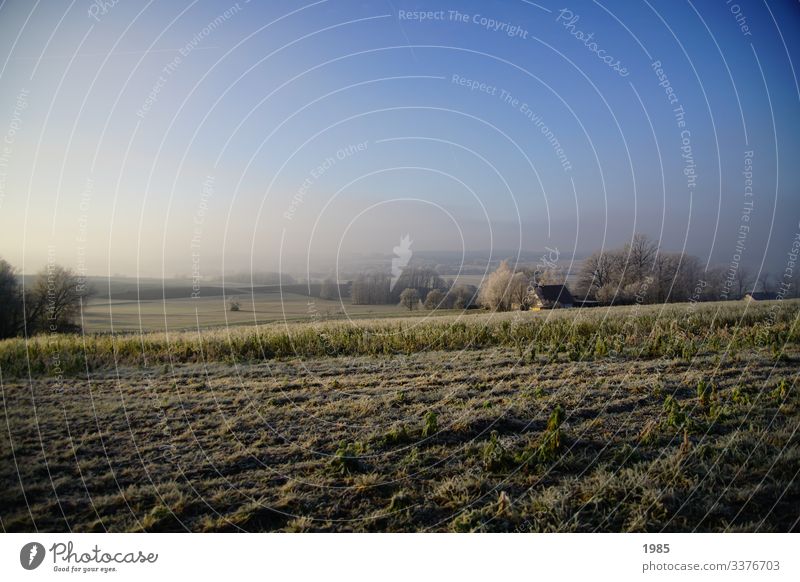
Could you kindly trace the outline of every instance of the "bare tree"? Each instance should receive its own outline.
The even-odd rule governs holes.
[[[725,269],[720,266],[712,266],[704,273],[704,280],[706,284],[702,291],[702,299],[708,301],[716,301],[721,299],[724,290],[725,280]]]
[[[617,252],[613,251],[607,251],[605,252],[596,252],[585,259],[579,272],[578,279],[578,284],[579,288],[584,295],[593,296],[601,288],[613,283],[620,263],[620,258]]]
[[[551,267],[538,272],[537,279],[538,283],[545,285],[553,284],[557,284],[561,285],[565,284],[566,278],[563,268],[557,266],[555,267]]]
[[[414,309],[417,305],[419,301],[419,296],[417,290],[412,288],[405,288],[400,294],[400,304],[405,307],[407,307],[410,311]]]
[[[93,291],[86,283],[71,270],[58,265],[49,265],[38,274],[31,289],[27,290],[24,297],[25,311],[25,317],[28,334],[40,331],[52,332],[65,331],[72,331],[76,328],[75,319],[79,314],[82,305],[91,295]]]
[[[708,284],[707,278],[709,273],[703,271],[703,266],[699,258],[695,256],[683,253],[678,256],[680,260],[678,269],[676,273],[676,279],[671,296],[664,300],[677,301],[686,301],[691,300],[695,301],[704,300],[704,291]]]
[[[339,292],[338,284],[334,280],[330,278],[326,278],[321,284],[320,293],[320,299],[333,300],[338,298]]]
[[[517,272],[512,276],[507,289],[505,304],[506,309],[519,308],[525,304],[527,297],[530,280],[523,272]]]
[[[739,264],[734,275],[734,281],[737,286],[737,292],[739,298],[743,297],[745,293],[753,290],[750,288],[753,283],[752,276],[749,270],[743,265]]]
[[[426,297],[428,292],[434,289],[442,290],[447,288],[444,281],[435,269],[431,267],[410,265],[404,268],[394,287],[394,291],[392,295],[392,301],[397,301],[399,298],[399,290],[410,288],[416,289],[420,297]]]
[[[504,311],[508,309],[508,292],[514,272],[506,260],[503,260],[495,271],[487,277],[480,289],[479,298],[480,304],[485,307],[492,310]]]
[[[460,284],[462,285],[453,285],[446,295],[443,305],[447,308],[466,309],[472,307],[479,293],[477,288],[472,285]]]
[[[0,338],[11,337],[19,333],[22,321],[22,299],[19,284],[15,270],[9,263],[0,258]]]
[[[766,293],[772,293],[774,288],[773,285],[773,281],[772,277],[770,273],[766,271],[762,271],[762,272],[758,278],[757,282],[760,286],[762,291]]]
[[[679,253],[671,253],[661,252],[655,260],[652,289],[647,295],[653,302],[662,303],[670,301],[683,301],[688,299],[693,284],[690,280],[693,276],[697,276],[699,269],[695,269],[698,263],[697,258]]]
[[[429,291],[425,299],[424,304],[425,308],[431,310],[441,307],[445,298],[445,294],[441,291],[437,289],[432,289],[434,290]]]
[[[654,268],[654,262],[658,252],[658,244],[643,233],[636,233],[630,242],[625,245],[624,251],[626,259],[626,282],[643,280]]]
[[[489,309],[499,311],[505,311],[524,304],[527,295],[530,279],[523,271],[514,272],[508,262],[503,260],[494,273],[489,276],[481,287],[479,293],[479,301],[481,305]]]
[[[372,273],[361,273],[353,282],[351,294],[351,302],[355,305],[369,305],[390,304],[390,278],[387,274],[379,272]]]
[[[602,253],[595,253],[587,258],[582,265],[578,277],[579,292],[607,304],[668,302],[702,300],[720,296],[723,288],[723,278],[720,269],[710,269],[705,272],[698,258],[689,254],[660,251],[655,241],[642,234],[635,234],[632,240],[621,249],[615,249]]]

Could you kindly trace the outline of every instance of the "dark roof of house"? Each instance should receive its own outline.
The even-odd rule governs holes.
[[[777,294],[768,292],[753,292],[745,294],[755,300],[773,300],[777,299]]]
[[[573,299],[573,305],[577,306],[588,307],[595,307],[601,304],[599,301],[580,298],[578,299]]]
[[[573,304],[574,300],[566,285],[541,285],[537,287],[537,293],[542,300],[555,303],[556,302],[563,304]]]

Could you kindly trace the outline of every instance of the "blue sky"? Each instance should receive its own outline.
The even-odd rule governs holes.
[[[623,244],[635,232],[649,233],[670,250],[685,249],[721,265],[730,263],[745,224],[743,262],[779,271],[800,225],[798,186],[798,28],[800,13],[797,2],[567,2],[348,2],[173,2],[167,3],[7,2],[0,5],[0,133],[14,132],[5,157],[0,204],[0,254],[26,271],[39,269],[53,248],[59,261],[95,273],[185,274],[201,261],[204,274],[222,269],[296,267],[308,258],[321,264],[359,253],[390,253],[401,234],[410,233],[416,249],[530,251],[556,246],[565,257]],[[745,162],[752,151],[752,196],[745,195]],[[664,74],[678,101],[669,103]],[[414,12],[433,13],[420,22]],[[683,107],[682,127],[674,109]]]

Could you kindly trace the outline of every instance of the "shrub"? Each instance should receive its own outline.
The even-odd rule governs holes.
[[[775,388],[771,394],[772,398],[779,402],[786,400],[789,393],[789,384],[786,379],[781,379],[777,384]]]
[[[398,425],[389,429],[382,439],[383,444],[389,446],[410,442],[411,439],[405,425]]]
[[[437,414],[433,411],[429,411],[423,416],[423,421],[422,436],[425,437],[431,436],[437,432],[438,428],[438,418]]]
[[[561,426],[564,420],[565,415],[564,410],[560,405],[556,405],[549,418],[546,429],[542,436],[541,444],[539,445],[538,452],[539,460],[544,462],[554,460],[561,449],[562,441]]]
[[[732,401],[736,404],[742,405],[746,405],[750,404],[750,397],[742,386],[736,386],[732,392]]]
[[[489,440],[484,446],[482,452],[482,463],[487,470],[493,472],[505,470],[514,464],[514,457],[509,453],[500,441],[498,432],[496,430],[491,432]]]
[[[424,303],[424,307],[429,310],[433,310],[441,306],[445,296],[443,292],[437,289],[432,289],[434,290],[429,291],[425,299]]]
[[[686,414],[681,405],[672,395],[668,395],[664,402],[663,409],[666,415],[666,425],[681,429],[686,423]]]
[[[363,465],[359,458],[363,450],[363,446],[359,443],[348,443],[343,440],[330,460],[330,467],[333,473],[343,475],[358,472],[363,469]]]
[[[406,288],[401,292],[400,297],[400,305],[404,306],[410,311],[414,309],[417,305],[419,301],[419,295],[416,289],[410,288]]]
[[[703,408],[707,408],[711,402],[709,400],[713,390],[713,386],[709,383],[704,380],[699,380],[697,387],[697,396],[700,402],[700,404]]]

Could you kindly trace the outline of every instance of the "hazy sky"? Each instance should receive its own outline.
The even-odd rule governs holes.
[[[406,1],[134,2],[4,1],[0,13],[0,255],[27,273],[37,270],[49,259],[96,274],[173,275],[199,269],[204,275],[250,268],[303,270],[307,256],[315,265],[360,253],[391,253],[403,234],[410,234],[415,250],[557,249],[565,256],[623,244],[635,232],[647,232],[671,250],[685,250],[725,265],[740,253],[744,262],[781,270],[800,226],[799,168],[800,98],[795,67],[800,63],[800,11],[797,2],[654,1],[648,2]]]

